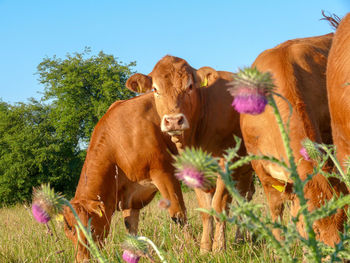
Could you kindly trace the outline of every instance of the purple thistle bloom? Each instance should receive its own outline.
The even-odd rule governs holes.
[[[137,263],[139,260],[140,258],[141,257],[132,252],[128,250],[124,250],[122,257],[124,261],[128,262],[129,263]]]
[[[304,147],[302,147],[299,152],[303,157],[306,161],[310,161],[311,159],[307,151]]]
[[[264,112],[267,101],[266,97],[259,94],[255,94],[253,95],[247,95],[249,96],[242,95],[244,96],[240,95],[235,96],[232,106],[234,106],[235,110],[239,112],[239,113],[243,113],[255,115],[260,114]]]
[[[232,105],[239,113],[243,113],[255,115],[260,114],[265,111],[265,107],[268,102],[263,89],[249,87],[243,86],[237,86],[234,88],[235,89],[230,91],[234,98]]]
[[[37,204],[33,204],[32,207],[32,212],[34,217],[39,223],[43,223],[44,224],[48,223],[49,220],[50,222],[51,217],[49,215],[41,206]]]
[[[193,167],[185,167],[180,171],[175,174],[178,179],[181,180],[190,187],[193,188],[202,188],[204,185],[204,174]]]

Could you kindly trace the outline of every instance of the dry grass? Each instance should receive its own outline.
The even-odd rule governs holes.
[[[166,211],[160,210],[157,206],[157,198],[147,207],[142,210],[140,217],[139,234],[146,236],[154,241],[165,253],[168,262],[223,262],[276,262],[272,251],[262,242],[256,243],[246,242],[238,244],[234,242],[236,226],[228,225],[226,233],[228,238],[227,251],[215,254],[199,255],[199,244],[201,229],[201,221],[199,216],[199,212],[195,211],[197,204],[195,196],[193,192],[184,193],[188,214],[189,222],[191,226],[191,230],[196,239],[188,239],[180,227],[174,224],[169,217]],[[31,211],[23,206],[18,205],[10,208],[4,208],[0,210],[0,249],[0,262],[72,262],[74,258],[74,251],[72,245],[64,235],[62,224],[55,222],[56,235],[51,236],[44,225],[36,223],[31,215]],[[121,254],[120,245],[126,232],[120,212],[116,213],[113,218],[111,234],[108,237],[103,252],[108,258],[110,262],[118,262],[117,253]],[[262,189],[258,188],[254,198],[253,202],[265,203]],[[149,262],[149,259],[141,259],[141,262]]]

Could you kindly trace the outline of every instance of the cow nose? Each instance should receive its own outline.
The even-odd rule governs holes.
[[[175,131],[179,131],[187,129],[189,127],[188,122],[184,114],[180,113],[181,114],[171,115],[164,115],[162,120],[161,127],[162,131],[167,132]]]

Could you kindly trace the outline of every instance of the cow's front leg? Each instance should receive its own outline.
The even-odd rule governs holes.
[[[187,223],[186,210],[181,189],[179,181],[176,179],[172,173],[168,173],[162,170],[151,170],[151,179],[158,189],[163,198],[170,201],[170,205],[168,209],[170,216],[174,222],[184,225]]]
[[[218,213],[220,213],[225,210],[228,212],[227,205],[227,203],[232,200],[231,199],[225,187],[225,185],[223,181],[222,181],[219,177],[217,181],[216,190],[213,198],[212,205],[213,209]],[[224,250],[226,247],[226,240],[225,236],[226,222],[222,221],[215,217],[215,230],[213,246],[213,251],[216,252]]]
[[[204,212],[200,212],[202,220],[202,225],[203,227],[201,240],[200,245],[200,252],[202,253],[206,253],[211,251],[212,247],[213,225],[213,217],[209,215],[210,214]],[[211,209],[212,194],[210,193],[203,192],[203,191],[195,187],[195,191],[198,203],[200,208],[203,208],[209,210]]]
[[[139,219],[139,214],[140,210],[138,209],[134,209],[130,208],[132,209],[124,209],[122,212],[122,214],[124,221],[125,226],[130,235],[137,235]]]

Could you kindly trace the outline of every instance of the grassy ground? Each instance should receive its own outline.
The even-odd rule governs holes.
[[[234,240],[236,227],[229,224],[226,232],[228,240],[227,245],[227,250],[222,253],[201,255],[199,252],[199,244],[201,229],[201,221],[199,216],[199,212],[195,211],[197,204],[193,191],[184,194],[187,208],[189,221],[192,231],[197,240],[186,239],[182,230],[172,222],[167,213],[167,211],[161,210],[157,207],[157,198],[147,207],[143,209],[140,215],[139,235],[143,235],[148,237],[164,251],[168,262],[243,262],[277,262],[272,252],[265,243],[256,243],[246,242],[237,244]],[[31,215],[30,209],[20,205],[9,208],[0,209],[0,262],[73,262],[74,258],[74,250],[72,245],[64,235],[62,224],[55,222],[55,228],[57,236],[48,234],[45,226],[36,222]],[[120,245],[126,232],[120,213],[116,213],[113,218],[112,229],[105,246],[103,252],[108,258],[110,262],[118,262],[116,253],[122,254]],[[253,201],[254,202],[264,203],[264,197],[261,189],[258,188]],[[149,259],[141,259],[140,262],[149,262]],[[156,260],[155,253],[153,255]]]

